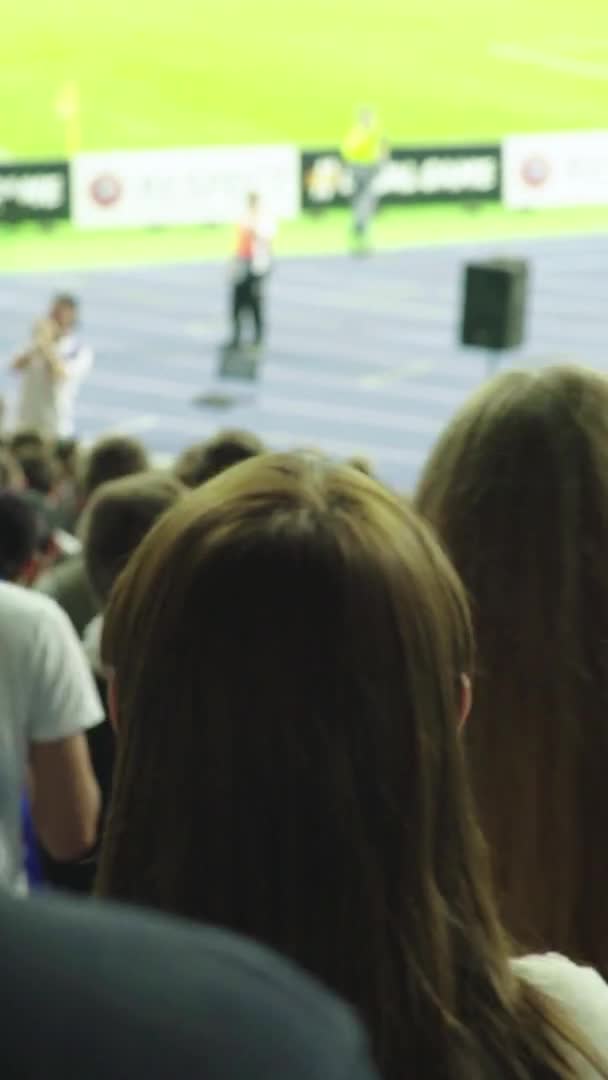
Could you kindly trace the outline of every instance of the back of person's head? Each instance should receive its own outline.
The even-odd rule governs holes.
[[[99,439],[91,448],[84,466],[83,491],[87,498],[102,484],[110,480],[147,470],[149,466],[148,454],[143,444],[138,440],[130,436],[114,435]]]
[[[466,739],[478,805],[490,847],[502,913],[508,928],[526,949],[557,949],[608,972],[608,858],[605,841],[608,830],[604,767],[608,757],[608,452],[608,381],[598,374],[572,368],[550,368],[535,374],[517,371],[497,377],[468,402],[440,438],[426,466],[417,493],[417,506],[439,531],[473,601],[478,647],[474,702]]]
[[[53,448],[53,456],[61,473],[62,477],[74,480],[78,478],[81,464],[80,457],[80,445],[77,439],[73,438],[64,438],[57,440]]]
[[[56,485],[58,479],[54,461],[49,450],[46,446],[36,447],[32,445],[18,452],[17,461],[24,475],[27,487],[31,490],[45,497],[51,495]]]
[[[101,604],[105,605],[115,580],[133,552],[161,515],[177,500],[184,490],[183,485],[171,476],[150,471],[120,478],[101,485],[93,495],[86,511],[82,527],[85,564],[90,582]]]
[[[27,577],[28,569],[38,550],[40,525],[39,516],[35,508],[24,495],[11,491],[0,491],[0,579],[6,581],[18,581]]]
[[[206,482],[226,469],[245,460],[263,453],[265,448],[261,440],[252,433],[235,429],[228,429],[220,432],[210,440],[193,445],[185,449],[176,462],[174,469],[175,474],[187,487],[196,487]]]
[[[72,329],[78,319],[79,303],[77,299],[74,295],[67,293],[58,293],[53,299],[51,306],[51,315],[56,321],[63,332],[67,332]]]
[[[32,449],[30,448],[40,449],[44,447],[45,443],[44,439],[40,432],[35,429],[21,429],[13,434],[10,440],[9,446],[12,452],[17,455],[22,451]]]
[[[473,664],[470,618],[461,583],[428,529],[406,504],[357,471],[291,455],[267,455],[242,464],[182,499],[146,537],[115,586],[105,618],[104,661],[115,671],[114,699],[119,735],[118,766],[98,885],[102,894],[221,924],[273,945],[347,998],[367,1021],[382,1074],[389,1080],[411,1076],[466,1078],[497,1074],[515,1076],[518,1058],[538,1063],[537,1077],[567,1076],[550,1034],[547,1005],[511,973],[487,882],[482,839],[474,822],[457,728],[466,696],[463,675]]]
[[[0,449],[0,489],[4,490],[7,489],[16,491],[20,491],[24,489],[26,485],[26,478],[18,460],[9,448],[2,446]]]

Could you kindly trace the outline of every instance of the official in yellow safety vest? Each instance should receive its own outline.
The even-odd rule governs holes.
[[[375,184],[376,178],[381,166],[387,155],[387,146],[376,115],[371,108],[364,108],[359,111],[357,119],[343,141],[341,149],[343,159],[349,168],[352,178],[352,227],[354,238],[359,249],[364,249],[367,241],[368,230],[378,202]]]

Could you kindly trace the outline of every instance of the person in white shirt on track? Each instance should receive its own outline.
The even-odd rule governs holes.
[[[60,294],[54,298],[48,315],[37,321],[34,326],[31,341],[12,361],[12,370],[22,377],[15,426],[19,429],[32,428],[49,438],[65,438],[74,435],[74,405],[79,386],[91,369],[93,362],[93,350],[82,342],[77,332],[78,302],[72,295]]]

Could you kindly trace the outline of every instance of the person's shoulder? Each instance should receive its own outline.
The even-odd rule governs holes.
[[[35,622],[39,618],[46,619],[57,607],[56,603],[45,595],[13,583],[0,581],[0,623],[9,625],[12,619]]]
[[[7,582],[0,582],[0,630],[6,630],[15,635],[21,629],[32,633],[38,641],[57,635],[64,638],[71,633],[71,625],[67,616],[57,602],[49,595]]]
[[[7,1037],[9,1063],[13,1052],[24,1074],[35,1051],[19,1032],[22,1015],[35,1025],[44,1043],[50,1076],[56,1058],[65,1059],[65,1044],[75,1037],[70,1027],[74,997],[78,997],[79,1033],[90,1045],[92,1077],[113,1077],[128,1044],[137,1075],[199,1077],[203,1061],[210,1077],[235,1076],[256,1080],[268,1076],[288,1076],[293,1080],[311,1080],[315,1077],[370,1080],[365,1037],[347,1007],[284,960],[255,943],[239,939],[223,931],[92,901],[84,905],[57,898],[32,900],[26,905],[10,906],[0,898],[0,921],[6,926],[8,943],[0,958],[1,982],[11,985]],[[67,976],[61,961],[67,948],[74,961]],[[27,977],[30,956],[36,957],[37,980]],[[108,1041],[104,1033],[110,1022],[114,1038]]]
[[[588,1040],[595,1051],[608,1057],[608,985],[595,969],[577,964],[560,954],[549,953],[537,955],[530,955],[511,961],[517,974],[559,1004]]]
[[[557,953],[529,954],[512,961],[513,967],[517,973],[540,988],[556,996],[567,996],[571,999],[577,997],[600,1002],[604,1008],[608,1007],[608,985],[595,968],[580,965]]]

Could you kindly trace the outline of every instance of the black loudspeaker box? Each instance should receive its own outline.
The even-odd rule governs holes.
[[[499,259],[467,265],[465,269],[464,282],[464,298],[461,337],[461,344],[480,347],[489,350],[502,350],[514,348],[522,344],[524,337],[525,317],[528,283],[528,263],[522,259]]]

